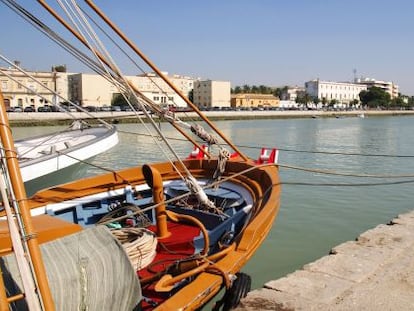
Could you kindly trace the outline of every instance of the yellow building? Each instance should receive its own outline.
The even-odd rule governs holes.
[[[280,99],[270,94],[233,94],[231,97],[231,108],[251,108],[255,107],[259,108],[263,108],[278,107],[280,103]]]
[[[17,107],[24,108],[30,106],[36,109],[38,107],[43,105],[63,101],[59,96],[67,99],[68,88],[67,73],[50,71],[51,72],[39,71],[26,71],[31,77],[28,76],[16,69],[10,68],[1,68],[0,75],[0,87],[4,97],[6,108],[11,107]]]

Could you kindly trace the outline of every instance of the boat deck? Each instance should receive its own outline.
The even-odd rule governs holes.
[[[151,264],[144,269],[138,272],[140,279],[150,278],[157,275],[159,272],[164,270],[168,267],[173,266],[181,260],[188,258],[195,254],[195,246],[193,242],[196,237],[200,235],[201,231],[198,227],[180,223],[179,225],[172,222],[168,222],[168,229],[171,233],[171,235],[164,239],[158,240],[157,250],[157,254]],[[142,288],[143,296],[147,299],[143,301],[142,310],[152,309],[155,304],[165,299],[166,298],[164,293],[159,293],[154,290],[153,284],[148,285],[142,284]],[[152,226],[147,229],[152,231],[156,231],[156,227]]]

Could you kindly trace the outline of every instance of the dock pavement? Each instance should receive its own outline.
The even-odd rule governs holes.
[[[262,288],[251,291],[240,303],[236,310],[240,311],[261,310],[295,311],[300,310],[330,310],[334,311],[363,310],[371,311],[394,310],[402,311],[414,310],[414,211],[399,216],[386,224],[382,224],[361,234],[355,241],[346,242],[335,247],[331,250],[330,254],[306,265],[301,269],[282,278],[267,282]]]

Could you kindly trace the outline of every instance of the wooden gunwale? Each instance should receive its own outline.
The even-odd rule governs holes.
[[[252,256],[268,234],[271,228],[280,206],[280,186],[273,189],[266,201],[256,216],[250,222],[245,229],[236,243],[236,247],[227,252],[225,256],[216,261],[215,265],[224,272],[230,274],[234,274],[240,271],[240,270]],[[174,309],[191,310],[197,309],[202,306],[219,292],[223,285],[223,280],[220,275],[208,272],[201,272],[191,284],[191,286],[186,286],[173,296],[167,300],[155,310],[170,310]],[[279,185],[279,180],[276,168],[265,168],[262,169],[268,175],[269,179],[266,186]]]

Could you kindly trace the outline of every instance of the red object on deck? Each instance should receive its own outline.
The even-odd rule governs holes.
[[[138,275],[141,280],[155,275],[166,270],[170,266],[178,261],[189,257],[195,254],[196,250],[194,246],[194,239],[201,234],[199,227],[181,223],[167,222],[168,230],[172,234],[168,237],[160,240],[158,240],[157,250],[157,254],[151,264],[142,270],[138,271]],[[159,293],[154,290],[154,283],[142,287],[142,293],[145,298],[142,304],[142,310],[150,310],[155,307],[151,303],[157,304],[168,298],[168,293]],[[151,226],[147,228],[156,233],[156,226]]]
[[[195,145],[193,150],[187,158],[188,159],[200,159],[204,158],[205,155],[203,151],[199,148],[196,146]],[[203,150],[207,150],[207,145],[206,147],[203,143],[202,148]]]
[[[258,164],[275,163],[277,163],[279,150],[274,148],[272,149],[262,148],[261,151],[261,153],[258,159],[258,160],[255,161],[257,165]]]

